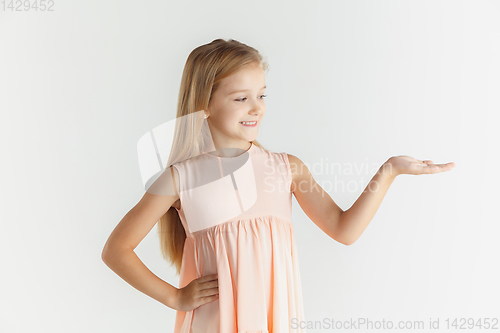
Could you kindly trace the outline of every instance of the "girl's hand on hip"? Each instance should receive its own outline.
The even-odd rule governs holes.
[[[402,174],[410,174],[414,175],[427,174],[432,174],[441,172],[448,171],[455,167],[455,163],[451,162],[443,164],[435,164],[430,160],[419,160],[409,156],[402,155],[400,156],[394,156],[388,159],[383,167],[389,172],[395,176]]]
[[[176,297],[176,304],[175,309],[181,311],[190,311],[204,304],[214,301],[219,298],[218,283],[218,279],[217,274],[203,276],[193,280],[183,288],[178,289]]]

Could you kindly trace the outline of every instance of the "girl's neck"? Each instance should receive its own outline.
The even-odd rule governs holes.
[[[236,145],[224,144],[218,145],[220,144],[214,144],[216,151],[210,154],[217,156],[222,157],[235,157],[240,155],[249,150],[252,145],[252,142],[243,142],[242,144]]]

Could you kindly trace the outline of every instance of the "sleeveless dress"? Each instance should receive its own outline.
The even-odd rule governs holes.
[[[207,275],[218,274],[219,298],[190,311],[176,311],[174,333],[273,333],[306,332],[303,327],[304,315],[298,257],[291,218],[292,198],[291,186],[292,175],[287,154],[271,152],[252,144],[249,149],[236,157],[221,157],[207,153],[173,164],[179,173],[180,183],[179,193],[181,205],[177,210],[186,233],[179,283],[180,289],[195,279]]]

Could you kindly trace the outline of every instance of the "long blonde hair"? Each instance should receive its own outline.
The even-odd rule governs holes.
[[[207,110],[211,97],[218,88],[221,80],[236,73],[243,66],[253,63],[259,64],[267,74],[269,67],[267,62],[256,49],[233,39],[226,40],[222,39],[216,39],[209,43],[195,48],[188,57],[182,75],[177,108],[177,119],[201,110]],[[173,206],[159,219],[158,229],[162,254],[164,258],[176,267],[177,275],[181,272],[183,250],[186,237],[185,231],[177,211]],[[176,156],[175,161],[182,160],[191,156],[195,156],[200,153],[200,148],[196,138],[200,134],[195,132],[201,128],[201,122],[190,126],[180,126],[177,121],[175,130],[171,157],[168,162],[168,166],[172,165],[172,156]],[[252,140],[253,145],[264,148],[257,140]],[[179,133],[187,129],[188,133]]]

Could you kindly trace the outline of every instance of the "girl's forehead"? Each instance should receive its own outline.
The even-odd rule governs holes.
[[[259,68],[247,69],[249,68],[245,68],[221,80],[221,84],[220,88],[227,94],[243,90],[247,90],[260,89],[265,85],[265,75],[263,71],[259,72]]]

